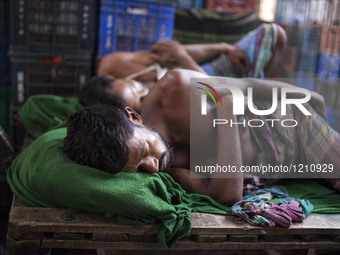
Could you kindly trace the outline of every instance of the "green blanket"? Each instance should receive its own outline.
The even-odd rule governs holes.
[[[79,110],[83,108],[78,102],[78,100],[74,98],[64,98],[59,96],[53,95],[36,95],[29,97],[21,107],[18,113],[21,121],[24,126],[27,130],[33,137],[37,138],[48,131],[60,127],[64,126],[64,121],[71,115]]]
[[[14,194],[24,203],[30,206],[74,208],[92,212],[103,213],[108,217],[117,219],[120,224],[146,225],[156,222],[160,223],[157,235],[158,241],[166,247],[170,248],[180,239],[189,234],[191,227],[189,212],[202,212],[220,214],[226,214],[227,207],[223,206],[207,196],[195,194],[188,194],[166,173],[153,174],[145,173],[119,173],[115,175],[84,166],[76,164],[62,152],[63,140],[66,134],[66,129],[62,128],[48,132],[37,139],[17,157],[8,171],[7,180]]]
[[[48,132],[40,137],[21,153],[13,163],[8,171],[7,180],[14,194],[24,203],[30,206],[74,208],[86,211],[101,213],[108,217],[117,219],[120,224],[146,225],[157,222],[159,226],[157,237],[159,242],[166,247],[170,248],[181,238],[188,235],[191,229],[190,212],[202,212],[220,214],[227,214],[228,208],[219,204],[209,197],[196,194],[187,194],[167,173],[119,173],[115,175],[84,166],[76,164],[62,152],[63,140],[67,130],[63,128]],[[278,185],[285,186],[290,196],[309,200],[314,206],[314,213],[325,213],[340,214],[340,196],[312,180],[288,180],[281,181]]]
[[[336,193],[335,191],[328,188],[322,185],[315,180],[309,179],[311,180],[293,179],[284,179],[274,185],[281,185],[285,187],[290,197],[302,199],[306,199],[312,203],[314,207],[312,214],[340,214],[340,194]]]

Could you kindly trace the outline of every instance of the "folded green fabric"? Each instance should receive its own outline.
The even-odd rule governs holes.
[[[83,108],[83,106],[79,104],[77,99],[73,98],[64,98],[59,96],[53,95],[36,95],[29,97],[21,107],[18,113],[22,123],[30,134],[34,137],[37,138],[48,131],[54,129],[64,126],[64,123],[67,118],[74,113]]]
[[[290,197],[301,199],[305,199],[309,201],[313,204],[314,208],[311,214],[340,214],[340,194],[339,194],[323,185],[316,181],[318,180],[308,179],[283,179],[274,185],[280,185],[285,187]]]
[[[66,128],[61,128],[47,133],[41,136],[22,152],[15,160],[8,171],[7,180],[14,194],[24,203],[30,206],[66,208],[74,208],[86,211],[101,213],[108,217],[117,219],[120,224],[146,225],[157,222],[159,226],[157,237],[159,242],[166,247],[170,248],[183,237],[188,235],[191,229],[190,212],[201,212],[219,214],[227,214],[228,207],[223,206],[207,196],[195,194],[187,194],[167,173],[119,173],[115,175],[84,166],[76,164],[62,152],[63,140],[66,134]],[[286,187],[289,196],[299,199],[307,199],[313,203],[315,209],[312,213],[340,213],[340,195],[311,180],[291,180],[287,179],[277,183]]]
[[[180,239],[189,234],[191,227],[189,212],[202,212],[220,214],[226,214],[227,207],[223,206],[207,196],[195,194],[187,194],[167,173],[124,173],[112,174],[76,164],[62,152],[63,140],[66,134],[66,128],[61,128],[42,135],[20,154],[13,163],[8,171],[7,180],[14,194],[24,203],[30,206],[74,208],[92,212],[103,213],[108,217],[117,219],[120,224],[146,225],[156,222],[160,223],[157,235],[158,241],[166,247],[170,248]]]

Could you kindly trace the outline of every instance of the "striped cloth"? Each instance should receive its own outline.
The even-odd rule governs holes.
[[[272,24],[261,24],[259,27],[252,31],[246,36],[235,44],[235,46],[242,50],[246,52],[248,58],[251,65],[251,68],[248,73],[244,73],[240,76],[237,75],[233,69],[233,66],[227,58],[225,54],[221,54],[218,58],[209,63],[201,65],[201,68],[208,74],[213,76],[236,77],[245,77],[264,78],[264,69],[266,65],[269,61],[272,56],[273,52],[273,48],[276,42],[276,30],[274,29]]]
[[[280,104],[274,113],[265,117],[259,116],[255,117],[264,121],[265,125],[258,128],[250,128],[253,136],[260,150],[258,154],[256,165],[266,164],[277,165],[281,164],[287,166],[300,164],[307,165],[308,168],[313,164],[333,164],[333,171],[318,175],[318,177],[329,178],[340,177],[340,135],[330,127],[326,121],[322,117],[317,114],[309,104],[305,104],[305,106],[312,116],[306,116],[295,106],[287,106],[287,115],[283,116],[281,114]],[[297,121],[298,125],[295,127],[285,127],[281,125],[281,121],[286,119],[292,119]],[[258,109],[269,109],[272,103],[256,103]],[[294,172],[290,177],[316,177],[315,172],[310,176],[307,172],[305,176],[297,176]],[[277,119],[280,121],[275,121],[272,128],[272,123],[264,120],[267,119]],[[286,125],[292,125],[292,122],[286,122]],[[249,115],[247,118],[255,118]]]

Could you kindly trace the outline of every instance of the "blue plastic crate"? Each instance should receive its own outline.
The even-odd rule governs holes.
[[[299,53],[297,68],[298,71],[308,72],[313,73],[315,72],[317,68],[318,58],[318,54],[317,52],[309,51],[303,51]]]
[[[318,52],[320,47],[321,38],[322,32],[322,26],[315,26],[317,25],[306,28],[304,31],[302,46],[304,50],[312,51],[314,52]]]
[[[196,9],[200,9],[204,8],[204,0],[178,0],[174,2],[178,4],[176,6],[180,8],[184,8],[188,9],[192,8]]]
[[[174,4],[176,8],[191,9],[203,9],[204,7],[205,1],[203,0],[164,0],[161,2],[171,3],[169,4]]]
[[[100,6],[99,25],[98,56],[102,57],[112,52],[123,51],[134,51],[146,49],[150,49],[151,45],[160,40],[168,40],[172,39],[174,21],[175,7],[170,4],[146,1],[125,1],[121,0],[115,1],[106,1],[102,0]]]
[[[318,64],[318,69],[317,73],[320,78],[332,78],[336,79],[339,78],[340,72],[340,57],[339,55],[331,54],[320,54]]]
[[[309,90],[314,91],[316,87],[316,82],[315,75],[312,73],[297,72],[295,80],[295,85],[299,87],[304,88]]]
[[[332,122],[331,127],[337,131],[338,132],[340,132],[340,111],[335,109],[333,111]]]
[[[333,126],[333,122],[334,112],[333,108],[327,107],[326,106],[326,111],[328,122],[329,125],[332,126]]]

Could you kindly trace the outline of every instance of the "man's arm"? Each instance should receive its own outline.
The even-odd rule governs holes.
[[[224,173],[219,173],[215,172],[210,179],[198,177],[194,177],[194,173],[182,168],[175,168],[170,171],[171,176],[187,191],[191,193],[196,193],[210,196],[220,203],[230,206],[242,198],[243,182],[242,173],[231,173],[227,175]],[[235,167],[235,169],[240,170],[242,162],[240,139],[237,125],[217,125],[217,149],[216,164],[223,166],[227,166],[229,165]],[[217,118],[224,118],[236,120],[235,116],[232,113],[232,100],[230,96],[227,96],[222,98],[223,107],[217,107]]]
[[[246,54],[243,50],[241,50],[234,46],[226,43],[216,43],[212,44],[193,44],[183,45],[188,54],[198,63],[202,63],[211,59],[221,54],[225,54],[226,56],[236,69],[242,72],[248,72],[250,68],[250,64]]]
[[[150,56],[153,61],[162,65],[160,66],[173,68],[174,67],[181,67],[185,69],[197,71],[203,73],[205,73],[197,63],[187,52],[183,46],[179,42],[175,41],[161,41],[156,43],[152,46],[150,50],[151,54]]]

